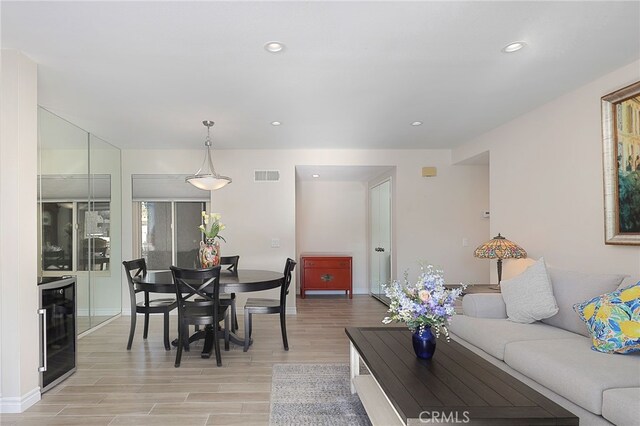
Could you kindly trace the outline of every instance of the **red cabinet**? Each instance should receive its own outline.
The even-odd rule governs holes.
[[[348,256],[318,255],[303,255],[300,259],[302,266],[300,270],[301,278],[301,284],[300,289],[302,298],[305,298],[305,292],[309,290],[344,290],[352,299],[352,258]]]

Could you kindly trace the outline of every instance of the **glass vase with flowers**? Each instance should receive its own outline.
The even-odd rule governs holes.
[[[220,234],[221,231],[225,229],[225,225],[220,221],[221,215],[217,213],[208,213],[205,211],[202,212],[202,224],[198,227],[202,233],[204,241],[201,240],[198,257],[200,263],[200,267],[205,268],[209,268],[220,264],[220,245],[219,240],[227,241]]]
[[[462,284],[458,287],[449,289],[445,287],[443,271],[431,265],[421,265],[421,272],[415,282],[409,282],[407,271],[405,274],[403,283],[396,280],[384,286],[385,294],[390,299],[389,316],[385,317],[382,322],[387,324],[393,321],[405,323],[413,334],[412,338],[414,350],[418,358],[429,359],[435,354],[436,340],[443,333],[449,341],[448,325],[450,320],[455,313],[455,302],[461,295],[466,286]]]

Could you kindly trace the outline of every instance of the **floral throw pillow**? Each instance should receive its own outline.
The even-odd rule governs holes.
[[[599,296],[587,301],[574,305],[574,309],[586,324],[592,337],[593,349],[604,353],[627,353],[640,351],[640,282],[625,289],[619,290]]]

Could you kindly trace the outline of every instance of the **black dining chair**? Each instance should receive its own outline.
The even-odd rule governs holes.
[[[229,322],[227,312],[229,306],[221,306],[219,298],[220,282],[220,266],[204,269],[187,269],[171,266],[176,292],[178,308],[178,337],[175,367],[180,366],[183,347],[188,348],[189,342],[188,325],[209,326],[207,332],[212,332],[217,365],[222,366],[220,346],[218,335],[219,331],[219,323],[224,320],[225,348],[229,345]]]
[[[172,298],[165,298],[150,300],[149,293],[145,291],[136,289],[133,280],[136,277],[144,277],[147,273],[146,260],[142,258],[129,261],[122,261],[126,274],[129,288],[131,311],[131,320],[129,337],[127,346],[127,350],[131,349],[136,327],[137,314],[145,314],[143,338],[148,339],[149,317],[150,314],[164,314],[164,344],[166,351],[171,349],[169,341],[169,312],[177,307],[176,300]],[[139,303],[136,299],[136,293],[144,292],[144,300]]]
[[[295,267],[296,263],[293,259],[288,258],[285,265],[283,281],[280,288],[280,296],[279,300],[275,299],[249,298],[244,307],[245,336],[243,349],[246,353],[249,347],[252,330],[252,314],[280,314],[280,321],[284,350],[289,351],[286,329],[286,299],[291,281],[292,277],[292,273]]]
[[[236,305],[236,294],[232,293],[228,294],[224,293],[220,295],[220,301],[221,305],[230,306],[231,312],[231,327],[234,332],[238,330],[238,325]],[[232,256],[220,256],[220,266],[222,267],[227,266],[226,270],[236,273],[238,268],[239,259],[240,255],[236,255]]]

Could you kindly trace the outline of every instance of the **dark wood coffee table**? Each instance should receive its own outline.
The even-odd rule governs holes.
[[[435,356],[430,360],[419,360],[413,352],[411,334],[406,328],[376,327],[372,328],[347,328],[346,332],[351,342],[351,363],[352,393],[357,391],[373,423],[388,426],[393,424],[404,425],[445,424],[496,425],[578,425],[578,418],[573,414],[499,368],[454,341],[449,342],[443,337],[438,339]],[[360,360],[363,360],[371,375],[360,375]]]

